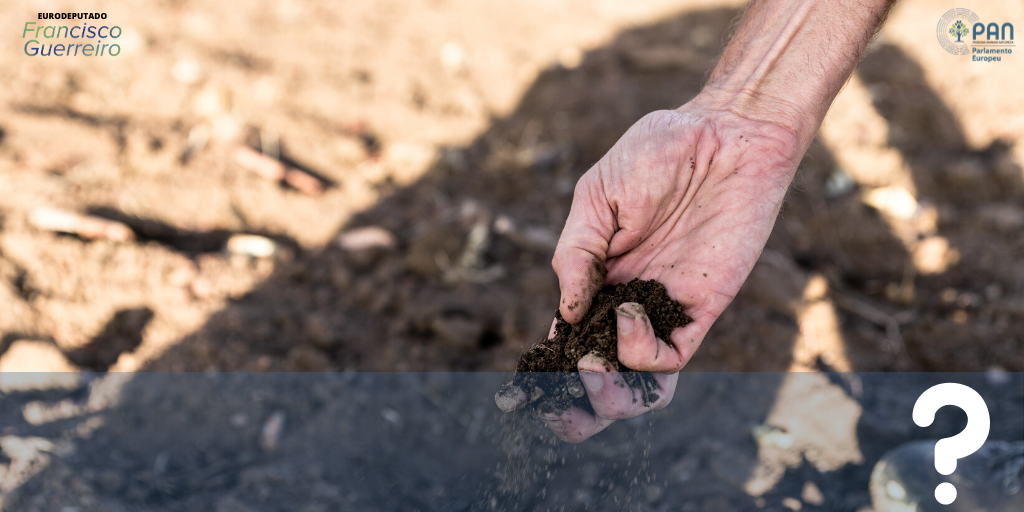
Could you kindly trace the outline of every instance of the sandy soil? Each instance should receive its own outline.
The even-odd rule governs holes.
[[[739,6],[711,1],[482,3],[469,1],[349,2],[342,6],[284,0],[256,2],[142,2],[86,3],[123,28],[121,56],[106,59],[28,58],[13,35],[0,44],[0,218],[0,369],[30,369],[41,360],[89,371],[511,371],[520,352],[546,330],[557,301],[557,281],[548,264],[577,179],[635,120],[653,109],[675,107],[697,93]],[[1024,170],[1024,93],[1019,62],[975,63],[948,55],[934,40],[934,23],[948,7],[922,1],[902,2],[832,109],[798,176],[765,253],[739,297],[715,327],[687,371],[1024,371]],[[166,402],[153,397],[115,408],[143,422],[78,419],[36,433],[19,418],[5,436],[57,439],[72,429],[93,429],[100,438],[129,436]],[[32,214],[44,206],[121,222],[132,230],[129,241],[96,240],[40,229]],[[319,195],[265,178],[240,163],[239,147],[275,157],[325,189]],[[27,402],[85,404],[88,392],[78,391],[0,398],[5,417],[18,418]],[[0,25],[18,28],[38,12],[70,10],[68,2],[18,2],[0,12]],[[258,235],[274,243],[274,255],[254,257],[228,242],[243,233]],[[726,383],[756,403],[773,404],[781,387]],[[977,7],[985,18],[1024,20],[1020,5]],[[117,485],[106,495],[129,511],[149,502]],[[56,463],[34,480],[40,490],[64,481]],[[163,448],[148,447],[124,455],[150,467]],[[166,393],[184,399],[207,388],[191,382]],[[301,384],[275,400],[314,401]],[[188,508],[186,501],[169,499],[154,509]],[[248,417],[260,427],[270,410],[251,410]],[[210,491],[203,507],[229,499]],[[230,385],[214,396],[237,401]],[[750,408],[759,424],[770,407]],[[862,474],[871,457],[849,464]],[[230,431],[209,428],[220,443]],[[734,497],[754,504],[748,488]]]

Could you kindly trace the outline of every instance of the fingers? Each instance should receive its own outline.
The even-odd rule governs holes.
[[[685,357],[681,352],[656,337],[643,306],[637,303],[624,303],[615,309],[618,335],[618,359],[626,367],[640,371],[661,372],[677,372],[684,366],[692,352]],[[676,335],[672,339],[675,344]]]
[[[607,272],[605,265],[609,241],[616,230],[615,216],[598,186],[585,176],[577,184],[572,206],[556,248],[552,262],[552,266],[558,276],[561,295],[559,310],[563,318],[571,324],[578,323],[589,308],[592,298],[605,283]]]
[[[714,321],[718,318],[718,314],[713,314],[706,311],[693,311],[688,313],[693,318],[693,322],[684,327],[675,329],[671,336],[671,340],[675,346],[675,350],[682,360],[684,365],[691,359],[705,337]]]
[[[577,407],[573,407],[563,412],[539,415],[549,429],[558,437],[564,441],[571,443],[578,443],[600,432],[613,423],[613,419],[600,418]]]
[[[563,318],[571,324],[579,323],[589,308],[594,295],[604,286],[607,273],[603,258],[585,250],[574,247],[557,248],[553,260],[553,267],[558,277],[561,295],[559,310]]]
[[[652,373],[658,385],[657,393],[659,398],[652,403],[645,406],[641,390],[627,386],[620,373],[612,370],[609,363],[590,353],[579,362],[580,376],[594,410],[593,414],[576,407],[560,413],[540,414],[540,417],[554,434],[565,442],[578,443],[602,431],[618,419],[624,419],[638,416],[647,412],[664,408],[673,398],[678,378],[678,373]]]
[[[527,395],[520,387],[515,385],[510,381],[501,386],[495,396],[495,402],[499,409],[506,413],[511,412],[517,409],[527,402]]]
[[[661,409],[671,401],[678,377],[678,373],[651,373],[659,387],[645,398],[643,390],[629,386],[622,374],[612,369],[611,365],[601,358],[593,354],[582,357],[578,365],[582,381],[595,415],[601,418],[614,419],[622,419],[631,418],[653,410]],[[656,400],[652,394],[657,396]]]

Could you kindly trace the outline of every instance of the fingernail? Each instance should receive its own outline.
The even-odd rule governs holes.
[[[538,417],[545,421],[556,421],[560,419],[560,416],[556,414],[550,414],[538,413]]]
[[[580,377],[585,388],[590,392],[598,392],[603,388],[604,380],[602,376],[598,373],[592,372],[580,372]]]
[[[620,335],[628,335],[633,331],[635,320],[635,316],[626,311],[621,306],[615,309],[617,320],[617,330]]]

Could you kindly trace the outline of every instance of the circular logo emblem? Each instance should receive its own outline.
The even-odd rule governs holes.
[[[966,38],[971,34],[971,28],[980,18],[969,9],[961,8],[955,8],[946,12],[939,20],[936,33],[939,44],[948,52],[954,55],[965,55],[970,53]]]

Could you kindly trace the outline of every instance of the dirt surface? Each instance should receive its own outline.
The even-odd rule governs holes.
[[[656,281],[635,279],[627,283],[606,286],[596,292],[584,317],[575,325],[567,323],[556,310],[555,334],[551,339],[545,335],[519,358],[513,383],[526,392],[531,406],[540,410],[565,410],[574,405],[592,410],[576,371],[579,360],[592,353],[609,363],[608,370],[620,372],[622,384],[641,390],[645,405],[649,405],[658,399],[659,385],[648,372],[640,372],[626,367],[618,360],[616,310],[624,303],[640,304],[642,313],[648,317],[656,337],[673,346],[670,335],[675,328],[682,327],[693,321],[683,312],[684,306],[669,297],[664,285]]]
[[[7,391],[0,397],[0,494],[19,494],[17,510],[197,510],[472,509],[463,474],[498,483],[473,454],[486,438],[468,439],[477,414],[491,422],[493,393],[551,319],[560,293],[549,263],[578,179],[633,122],[652,110],[676,107],[697,94],[738,13],[739,4],[714,1],[591,2],[353,1],[341,5],[295,0],[89,3],[123,28],[121,56],[96,60],[26,57],[15,30],[42,11],[80,11],[81,4],[44,0],[9,2],[0,14],[8,33],[0,42],[0,104],[0,367],[110,371],[102,378],[43,383],[45,390]],[[1019,439],[1020,373],[1024,367],[1024,115],[1024,69],[1015,61],[982,64],[947,54],[934,40],[935,22],[949,6],[901,0],[830,112],[799,170],[767,247],[748,280],[688,365],[674,402],[654,427],[648,468],[662,480],[628,486],[615,464],[645,450],[638,436],[647,424],[621,422],[578,451],[536,443],[540,462],[555,448],[559,473],[549,481],[544,463],[531,489],[498,501],[536,508],[616,508],[616,497],[651,509],[742,510],[782,509],[811,480],[827,495],[820,508],[856,512],[865,506],[866,474],[881,452],[906,439],[955,432],[914,430],[902,413],[926,385],[955,377],[910,373],[857,384],[846,372],[985,372],[1011,381],[1001,388],[980,373],[966,377],[1002,414],[1001,437]],[[38,228],[38,208],[56,208],[126,225],[130,236],[107,240]],[[820,441],[815,424],[782,421],[834,402],[848,408],[840,444]],[[256,150],[258,161],[301,171],[323,187],[318,195],[248,167],[236,156],[241,145]],[[1005,2],[973,8],[984,18],[1021,23],[1024,6]],[[264,449],[261,430],[278,409],[286,413],[277,450]],[[337,371],[428,371],[442,374],[393,374],[389,384],[329,373]],[[790,372],[827,380],[812,387],[788,387],[789,374],[751,375],[703,372]],[[755,441],[777,439],[783,422],[796,440],[788,449]],[[116,382],[125,399],[88,400]],[[329,372],[318,376],[229,374],[238,372]],[[506,372],[459,382],[460,372]],[[825,392],[817,403],[796,392],[806,388]],[[774,424],[755,439],[748,426]],[[445,466],[449,450],[468,457]],[[399,457],[424,448],[413,464]],[[237,242],[255,234],[258,247]]]
[[[237,511],[422,510],[496,510],[787,511],[786,498],[804,501],[803,511],[863,512],[868,506],[867,482],[872,465],[887,450],[907,440],[950,437],[964,428],[967,416],[953,408],[943,408],[930,428],[916,427],[910,417],[916,397],[933,384],[957,381],[975,388],[987,402],[992,418],[991,439],[1020,439],[1024,432],[1024,378],[1019,374],[863,373],[735,373],[691,372],[682,374],[673,403],[662,411],[616,423],[589,442],[573,445],[559,442],[537,419],[522,416],[518,422],[494,408],[492,394],[510,374],[485,372],[359,373],[170,373],[108,374],[69,391],[7,393],[0,408],[3,512],[51,511],[73,506],[84,512],[157,511]],[[821,499],[801,497],[808,482],[820,491]],[[510,424],[517,436],[502,435]]]
[[[578,176],[602,155],[631,123],[649,111],[678,105],[697,92],[738,10],[728,6],[651,4],[642,12],[559,6],[541,26],[522,13],[480,13],[481,6],[369,5],[340,12],[316,5],[261,19],[257,6],[223,26],[224,36],[207,43],[194,35],[225,7],[215,3],[145,8],[179,24],[149,25],[129,3],[109,12],[130,29],[123,56],[101,63],[26,59],[4,42],[11,74],[4,76],[0,152],[0,295],[0,349],[20,339],[48,341],[67,354],[98,353],[81,360],[86,368],[118,370],[514,370],[516,359],[550,321],[559,289],[549,263]],[[934,55],[898,39],[922,6],[902,4],[841,95],[801,168],[761,262],[689,366],[694,370],[954,370],[1021,369],[1024,271],[1018,263],[1024,214],[1019,116],[974,102],[976,97],[1007,94],[994,79],[962,91],[931,77]],[[125,242],[86,239],[36,228],[30,221],[38,207],[55,207],[124,223],[134,236]],[[238,162],[236,149],[246,145],[323,181],[323,193],[309,196],[282,181],[269,180]],[[235,235],[260,235],[274,244],[273,256],[228,250]],[[460,17],[516,20],[493,31],[459,28]],[[16,24],[28,6],[4,11],[4,23]],[[408,31],[406,37],[388,37],[381,21]],[[386,41],[378,51],[362,51],[361,41]],[[317,20],[318,30],[300,30],[301,23],[283,20]],[[1002,77],[1006,67],[970,72]],[[434,48],[429,58],[411,58],[422,48]],[[436,19],[429,30],[413,19]],[[257,40],[249,24],[264,26]]]

